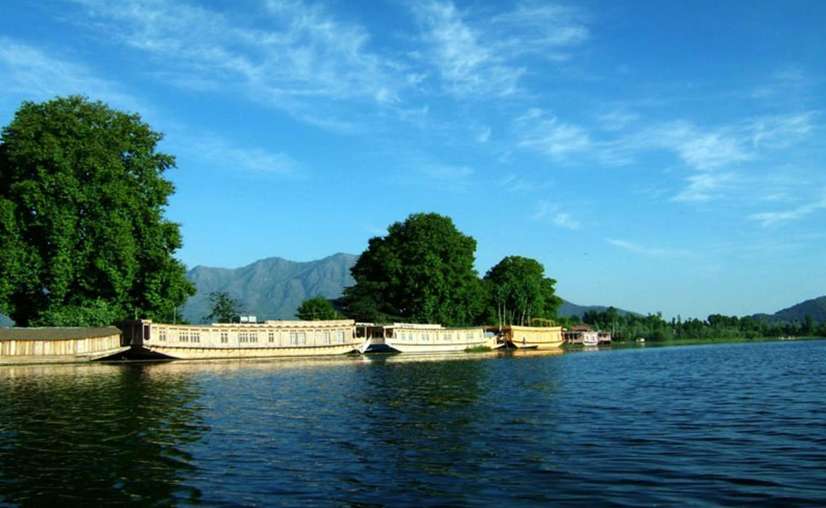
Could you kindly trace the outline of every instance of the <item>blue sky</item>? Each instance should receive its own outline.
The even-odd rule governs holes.
[[[482,274],[505,255],[518,254],[542,260],[564,298],[583,304],[612,304],[637,311],[703,317],[712,312],[735,314],[771,311],[826,293],[826,30],[826,3],[819,1],[452,2],[448,1],[243,1],[231,2],[47,0],[40,2],[4,2],[0,24],[0,123],[7,124],[22,101],[79,93],[140,114],[166,137],[161,148],[177,156],[178,168],[169,173],[177,188],[167,215],[181,224],[185,244],[179,255],[186,264],[235,267],[269,255],[307,261],[339,252],[358,253],[391,223],[421,210],[451,215],[460,229],[478,239],[477,264]]]

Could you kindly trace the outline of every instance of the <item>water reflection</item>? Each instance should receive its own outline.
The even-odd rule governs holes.
[[[185,377],[162,371],[158,365],[96,366],[13,367],[0,369],[0,498],[7,503],[49,505],[73,503],[168,503],[175,499],[198,499],[199,490],[183,487],[181,481],[196,469],[184,445],[197,440],[208,430],[202,423],[196,386]]]

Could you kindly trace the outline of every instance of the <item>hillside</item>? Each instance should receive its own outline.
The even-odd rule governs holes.
[[[198,266],[189,271],[187,275],[197,288],[197,293],[183,307],[183,317],[193,323],[201,322],[209,312],[208,295],[214,291],[225,291],[241,302],[245,312],[256,315],[260,319],[293,319],[300,303],[306,299],[315,296],[334,298],[340,296],[345,287],[353,284],[350,271],[358,256],[346,254],[337,254],[320,260],[305,262],[295,262],[276,257],[259,260],[243,267],[232,269]]]
[[[760,319],[765,319],[774,322],[802,322],[808,314],[815,323],[826,323],[826,296],[822,296],[817,298],[811,299],[781,310],[773,314],[758,314],[753,317]]]
[[[589,306],[578,305],[563,299],[563,303],[558,310],[558,315],[561,317],[569,317],[576,316],[580,318],[588,311],[603,311],[608,309],[608,306],[593,305]],[[620,315],[633,314],[633,312],[617,308],[617,310]]]

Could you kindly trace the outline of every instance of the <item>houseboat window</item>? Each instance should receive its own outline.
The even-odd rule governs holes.
[[[343,331],[338,331],[336,335],[337,335],[337,342],[340,343],[344,343],[345,341],[345,332]]]
[[[224,331],[223,330],[220,334],[220,339],[221,343],[228,343],[228,332]]]
[[[239,332],[239,343],[247,343],[248,341],[248,335],[246,331],[241,331],[243,332]]]
[[[323,334],[324,344],[331,344],[331,335],[330,331],[324,331]]]
[[[192,337],[192,342],[199,343],[200,343],[200,332],[198,331],[193,331],[192,334],[191,339]]]
[[[273,343],[275,340],[274,332],[273,331],[269,331],[268,334],[268,342]]]
[[[179,338],[180,342],[189,342],[189,336],[188,331],[184,330],[179,332]]]
[[[290,345],[298,345],[298,333],[294,331],[290,331]]]
[[[249,342],[253,343],[257,343],[257,332],[249,332]]]
[[[166,341],[166,329],[160,329],[159,332],[159,340],[162,341]]]
[[[298,335],[298,339],[299,345],[306,345],[306,333],[304,332],[299,332]]]

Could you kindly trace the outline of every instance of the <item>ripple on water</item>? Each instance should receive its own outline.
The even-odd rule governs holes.
[[[395,506],[564,504],[617,506],[826,505],[826,412],[822,395],[826,386],[826,341],[815,341],[625,350],[594,354],[488,356],[438,361],[397,361],[392,358],[304,362],[218,362],[115,366],[74,366],[0,369],[0,501],[15,504],[101,503],[140,504],[391,505]]]

